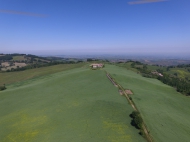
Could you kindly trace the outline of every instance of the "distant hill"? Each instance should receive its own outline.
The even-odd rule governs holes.
[[[14,54],[0,54],[0,71],[8,71],[6,72],[15,71],[20,71],[28,69],[37,68],[41,67],[54,65],[61,64],[71,64],[80,62],[84,62],[82,60],[70,58],[52,57],[43,57],[30,54],[20,54],[16,53]]]

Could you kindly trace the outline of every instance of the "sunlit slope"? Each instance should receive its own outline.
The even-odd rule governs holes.
[[[144,120],[147,125],[150,132],[156,142],[181,142],[179,141],[188,142],[190,139],[190,120],[189,122],[190,114],[190,98],[182,95],[176,92],[174,88],[168,86],[155,79],[151,79],[142,77],[138,74],[121,67],[112,66],[110,65],[106,65],[106,69],[124,88],[128,89],[132,89],[135,95],[131,95],[133,100],[140,111]]]
[[[107,78],[103,70],[91,70],[87,68],[79,68],[54,74],[45,78],[26,82],[18,87],[15,85],[10,86],[7,90],[0,92],[0,141],[5,142],[9,141],[20,142],[24,142],[28,141],[35,142],[62,142],[60,141],[68,142],[72,141],[73,142],[101,142],[118,142],[141,142],[145,141],[138,133],[138,131],[129,124],[131,120],[129,116],[132,110],[125,97],[119,95],[117,88],[115,88]]]
[[[86,66],[86,63],[79,63],[75,64],[62,64],[45,67],[42,67],[38,68],[30,69],[22,71],[8,72],[0,72],[0,85],[7,84],[5,85],[9,84],[22,81],[29,79],[30,79],[43,76],[48,75],[59,72],[76,68],[80,68],[81,67]]]

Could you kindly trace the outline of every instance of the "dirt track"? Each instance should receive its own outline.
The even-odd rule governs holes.
[[[148,130],[145,125],[143,121],[142,126],[143,130],[145,134],[148,141],[149,142],[153,142],[153,141],[150,135],[149,136]],[[122,86],[118,84],[118,86],[119,86],[123,89],[123,93],[124,93],[127,99],[131,105],[134,110],[137,111],[138,111],[138,110],[134,104],[129,98],[129,97],[126,93]]]
[[[143,130],[145,134],[148,141],[149,142],[153,142],[152,138],[151,137],[148,132],[148,130],[145,125],[143,121],[142,126]],[[126,93],[124,89],[123,92],[125,95],[127,99],[131,105],[134,110],[137,111],[138,111],[138,110],[134,104],[129,98],[129,97]],[[123,87],[122,86],[118,84],[118,87],[119,85],[122,89]]]
[[[108,73],[107,76],[112,83],[113,85],[117,87],[117,85],[110,76]]]
[[[130,100],[128,95],[121,85],[115,83],[112,79],[108,73],[107,72],[107,76],[109,79],[113,84],[113,85],[122,89],[123,93],[126,97],[128,101],[132,107],[135,111],[139,111],[138,110],[132,101]],[[149,142],[153,142],[152,138],[151,137],[148,132],[148,130],[145,125],[143,121],[142,127],[144,132],[146,136],[147,141]]]

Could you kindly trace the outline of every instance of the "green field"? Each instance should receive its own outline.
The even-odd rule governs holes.
[[[108,65],[107,64],[105,69],[118,81],[124,88],[133,90],[134,95],[130,95],[141,113],[142,117],[150,131],[150,134],[156,142],[188,142],[190,139],[190,120],[189,122],[190,114],[190,110],[189,112],[190,104],[190,98],[182,95],[176,92],[174,88],[166,85],[155,79],[146,78],[142,77],[138,74],[126,69],[126,68],[119,67]]]
[[[12,58],[13,61],[18,60],[16,61],[21,60],[27,60],[23,57],[25,56],[13,56],[13,60]]]
[[[107,78],[104,70],[91,70],[83,65],[79,65],[82,66],[77,68],[75,66],[64,68],[63,70],[72,68],[76,68],[52,74],[56,70],[49,67],[37,69],[35,71],[35,75],[47,75],[31,80],[27,80],[27,77],[20,77],[23,76],[34,76],[31,69],[25,72],[13,72],[9,74],[4,74],[9,78],[7,82],[9,83],[14,82],[17,80],[26,80],[25,82],[14,83],[9,85],[7,90],[0,92],[0,141],[3,142],[49,142],[62,142],[60,141],[69,142],[142,142],[146,140],[139,135],[137,129],[130,125],[131,119],[129,115],[132,111],[131,107],[127,102],[126,98],[120,95],[117,88],[113,86]],[[15,79],[10,79],[15,75]],[[6,81],[6,77],[4,77],[4,81]],[[61,68],[61,65],[56,66]]]
[[[190,113],[189,109],[190,105],[190,98],[177,93],[174,88],[168,86],[155,79],[145,78],[134,72],[125,68],[112,65],[106,65],[105,69],[97,70],[90,70],[85,62],[79,64],[59,65],[28,70],[22,72],[0,73],[0,83],[6,82],[8,89],[0,92],[0,141],[5,142],[9,141],[20,142],[34,142],[38,141],[42,142],[71,141],[78,142],[82,141],[125,142],[142,142],[146,140],[139,135],[137,129],[130,125],[131,119],[129,115],[133,110],[127,101],[125,97],[120,95],[117,88],[113,86],[106,76],[105,71],[109,72],[114,79],[126,89],[131,89],[135,93],[131,96],[141,114],[143,119],[147,126],[149,131],[155,142],[188,142],[190,137]]]
[[[85,66],[85,63],[79,63],[77,64],[63,64],[51,66],[38,68],[30,69],[22,71],[12,72],[6,72],[0,73],[0,85],[4,84],[8,84],[22,81],[29,79],[38,77],[51,74],[53,73],[60,72],[62,71],[71,69],[80,67]]]

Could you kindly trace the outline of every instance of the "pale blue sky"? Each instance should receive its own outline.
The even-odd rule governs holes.
[[[156,0],[150,3],[145,0],[64,0],[4,0],[0,0],[0,52],[7,53],[19,52],[22,53],[55,54],[86,53],[107,53],[111,54],[140,53],[165,53],[172,54],[183,53],[190,54],[190,0],[170,0],[164,1]]]

